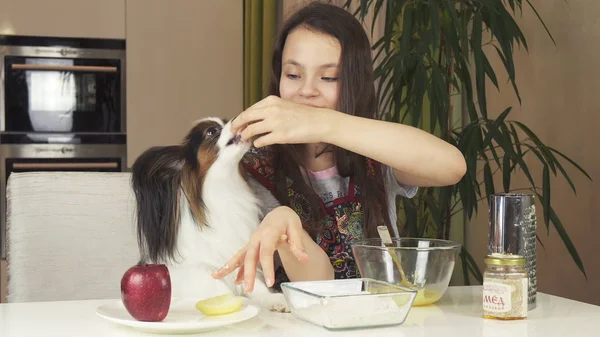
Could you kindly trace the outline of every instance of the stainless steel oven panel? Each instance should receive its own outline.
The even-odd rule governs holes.
[[[4,56],[40,57],[69,58],[73,59],[80,58],[117,59],[121,61],[121,118],[121,132],[127,132],[126,118],[126,51],[118,49],[98,49],[84,48],[62,47],[44,47],[22,46],[0,46],[0,131],[5,131],[5,110],[4,89],[5,77]]]
[[[126,144],[60,144],[0,144],[0,200],[2,212],[0,212],[0,259],[6,259],[6,174],[7,173],[6,162],[7,157],[16,159],[21,158],[25,159],[46,158],[68,158],[79,159],[105,157],[110,158],[120,158],[121,170],[125,172],[127,165]],[[100,166],[105,166],[101,163],[94,163]]]
[[[11,56],[34,57],[70,58],[69,59],[77,58],[116,59],[125,60],[125,50],[111,49],[98,49],[84,48],[62,47],[48,47],[26,46],[2,46],[0,52],[4,55]]]

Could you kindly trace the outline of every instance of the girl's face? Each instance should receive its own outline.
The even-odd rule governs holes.
[[[282,55],[282,70],[279,89],[281,98],[301,104],[324,108],[337,109],[338,103],[338,70],[341,54],[341,47],[339,41],[333,37],[321,33],[315,32],[303,27],[298,27],[290,32],[285,43]]]

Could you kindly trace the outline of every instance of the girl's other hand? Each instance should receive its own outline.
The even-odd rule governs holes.
[[[259,147],[277,144],[317,143],[323,142],[331,127],[336,111],[324,108],[319,108],[284,100],[276,96],[269,96],[255,104],[237,116],[232,123],[232,132],[242,131],[241,138],[245,141],[259,135],[254,141],[254,146]]]
[[[259,259],[261,265],[267,286],[270,287],[274,284],[274,252],[284,245],[291,251],[298,260],[305,261],[308,259],[302,239],[303,228],[299,217],[291,208],[284,206],[280,206],[267,214],[258,228],[251,237],[248,244],[242,249],[226,264],[214,273],[213,277],[219,279],[229,274],[239,267],[236,279],[237,285],[243,281],[244,287],[246,293],[253,291],[257,268]]]

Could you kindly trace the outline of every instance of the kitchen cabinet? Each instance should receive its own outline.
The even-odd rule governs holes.
[[[195,120],[208,116],[215,116],[229,118],[240,113],[243,105],[243,1],[155,0],[126,0],[127,80],[127,122],[128,166],[130,167],[141,152],[152,146],[176,144],[181,141]]]
[[[39,36],[97,38],[112,38],[125,39],[125,0],[0,0],[0,34]]]

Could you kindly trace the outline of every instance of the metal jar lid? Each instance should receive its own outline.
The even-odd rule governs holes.
[[[527,262],[525,258],[519,255],[505,254],[492,254],[486,256],[484,260],[486,265],[503,266],[525,266]]]

